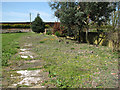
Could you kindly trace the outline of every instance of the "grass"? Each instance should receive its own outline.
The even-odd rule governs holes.
[[[75,41],[67,40],[64,38],[60,38],[64,40],[60,42],[59,41],[57,37],[50,35],[36,34],[32,33],[30,38],[28,39],[24,37],[21,37],[27,35],[27,34],[20,35],[19,37],[17,36],[19,35],[14,34],[11,40],[13,42],[14,40],[19,42],[19,41],[22,42],[22,44],[27,43],[29,44],[30,43],[32,44],[32,48],[31,46],[33,52],[37,53],[38,56],[37,59],[41,59],[45,61],[45,63],[43,66],[43,67],[49,74],[50,80],[42,84],[49,84],[51,83],[55,85],[60,88],[89,88],[93,87],[102,88],[112,88],[117,87],[117,82],[118,76],[117,78],[118,68],[118,53],[113,53],[111,48],[103,46],[100,46],[96,47],[93,45],[83,44],[79,44],[75,43]],[[17,50],[15,49],[16,47],[17,46],[13,47],[12,46],[12,44],[16,44],[12,42],[10,47],[11,47],[13,48],[14,54],[11,55],[13,55],[15,54]],[[8,41],[7,39],[4,40],[7,40],[6,44],[4,41],[4,45],[6,45],[7,43],[6,49],[8,45]],[[35,70],[38,68],[29,68],[29,70]],[[16,39],[14,39],[16,35],[20,40]],[[8,36],[6,33],[6,37],[10,37],[8,33]],[[112,75],[111,73],[116,73],[116,75]],[[70,44],[65,43],[68,41],[69,43]]]
[[[40,41],[40,43],[44,43],[44,41]]]
[[[29,68],[26,70],[38,70],[42,68],[40,68]]]
[[[116,87],[116,82],[117,77],[110,74],[113,73],[111,72],[117,73],[118,68],[117,64],[118,65],[117,59],[118,59],[117,53],[112,53],[112,49],[104,46],[94,47],[96,46],[85,44],[78,44],[73,41],[62,38],[64,40],[61,42],[59,42],[57,38],[53,36],[38,34],[33,34],[31,40],[34,47],[33,46],[33,51],[37,53],[39,56],[36,58],[41,59],[41,58],[46,62],[43,67],[44,68],[49,72],[49,76],[51,79],[51,80],[47,82],[48,84],[51,83],[55,84],[57,87],[64,88],[73,88],[84,87],[88,88],[93,87]],[[69,44],[64,43],[69,40]],[[57,77],[56,78],[54,81],[53,78]],[[38,39],[36,41],[36,38],[40,38]],[[42,42],[42,43],[39,42],[43,41]],[[96,85],[93,84],[95,83]]]
[[[24,87],[29,87],[31,86],[25,85],[17,85],[17,88]]]
[[[29,34],[30,33],[5,33],[7,34],[2,34],[2,66],[8,66],[8,60],[10,60],[12,56],[14,56],[17,52],[20,47],[19,45],[20,41],[19,43],[19,38],[20,38]]]

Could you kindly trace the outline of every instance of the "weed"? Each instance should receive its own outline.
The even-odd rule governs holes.
[[[74,50],[76,48],[71,48],[71,50]]]
[[[44,41],[40,41],[40,43],[44,43]]]
[[[40,85],[44,86],[45,84],[45,82],[44,82]]]

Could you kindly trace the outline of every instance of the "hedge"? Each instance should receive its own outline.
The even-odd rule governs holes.
[[[30,24],[0,24],[0,25],[2,28],[3,29],[16,28],[30,28]],[[47,24],[46,23],[45,28],[49,28],[51,27]]]
[[[28,24],[0,24],[1,27],[2,25],[2,29],[3,29],[16,28],[30,28],[30,25]]]

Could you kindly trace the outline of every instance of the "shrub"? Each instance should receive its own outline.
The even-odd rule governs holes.
[[[50,25],[46,24],[45,27],[46,28],[51,28]]]
[[[56,36],[60,37],[61,35],[57,30],[55,33]]]
[[[55,23],[53,27],[53,34],[55,34],[55,32],[60,31],[60,23],[56,22]]]
[[[59,32],[59,36],[66,36],[66,31],[63,25],[60,24],[59,22],[55,22],[54,26],[53,26],[53,34],[55,34],[57,36]],[[55,33],[56,33],[56,34]],[[56,34],[57,34],[57,35]]]
[[[48,35],[52,35],[52,34],[51,30],[47,30],[46,34]]]
[[[40,17],[39,14],[38,14],[34,21],[32,23],[32,31],[37,33],[41,33],[39,32],[43,33],[45,28],[45,24],[44,23]]]

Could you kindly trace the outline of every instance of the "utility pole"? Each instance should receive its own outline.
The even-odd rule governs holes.
[[[32,31],[31,24],[31,12],[30,15],[30,31]]]

